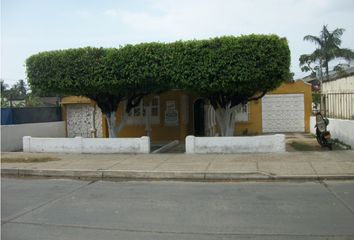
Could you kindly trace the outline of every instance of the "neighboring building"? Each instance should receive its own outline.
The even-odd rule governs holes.
[[[314,111],[318,111],[321,110],[328,117],[344,119],[354,119],[354,67],[349,67],[344,70],[338,71],[331,71],[329,75],[329,80],[325,77],[322,84],[322,89],[321,93],[323,98],[323,106],[316,106],[320,103],[314,104],[315,108]],[[313,91],[320,90],[319,84],[319,80],[314,77],[309,76],[303,79],[306,82],[312,84]]]
[[[309,132],[309,124],[312,98],[311,85],[300,81],[292,83],[285,83],[259,100],[250,102],[246,105],[238,107],[237,121],[235,127],[235,135],[254,135],[266,133],[283,132]],[[197,96],[191,95],[179,90],[162,93],[158,96],[154,96],[152,100],[151,111],[151,136],[153,142],[177,140],[183,141],[187,135],[212,136],[219,135],[216,123],[214,110],[209,104],[205,104],[203,100]],[[64,118],[67,124],[67,137],[81,136],[88,137],[92,136],[93,124],[97,130],[96,137],[107,137],[108,134],[106,122],[99,109],[92,100],[81,97],[64,97],[61,102],[64,108]],[[133,109],[129,115],[127,123],[124,129],[120,132],[119,137],[137,137],[145,135],[149,135],[150,130],[146,123],[145,112],[147,109],[143,102],[139,106]],[[123,110],[122,103],[117,112],[117,121],[121,121]]]
[[[344,77],[340,78],[337,78],[323,83],[322,92],[325,98],[325,105],[324,107],[327,117],[346,119],[354,120],[354,75]]]
[[[350,67],[346,68],[343,68],[343,70],[335,71],[331,71],[329,72],[329,76],[328,80],[324,75],[323,79],[322,88],[322,93],[331,93],[350,92],[354,92],[354,67]],[[312,85],[312,90],[315,91],[320,91],[320,83],[319,79],[315,76],[310,75],[308,76],[303,78],[299,80],[301,80]]]
[[[354,93],[354,74],[347,76],[334,78],[327,81],[323,82],[322,91],[323,94],[328,93],[347,93],[349,92]]]
[[[58,106],[60,101],[60,97],[41,97],[39,98],[41,105],[42,106]]]

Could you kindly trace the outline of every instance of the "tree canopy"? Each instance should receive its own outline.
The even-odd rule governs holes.
[[[182,88],[195,92],[208,99],[215,108],[225,108],[229,103],[232,107],[241,103],[246,103],[258,96],[262,96],[267,92],[274,89],[291,77],[289,72],[290,60],[290,51],[288,47],[287,40],[274,35],[248,35],[239,37],[227,36],[208,40],[180,42],[174,43],[176,51],[175,72],[173,76]]]
[[[177,88],[194,92],[209,100],[215,109],[224,108],[232,108],[238,104],[262,97],[265,93],[279,86],[281,82],[289,79],[290,52],[286,40],[275,35],[249,35],[237,37],[228,36],[204,40],[182,41],[171,43],[145,43],[134,45],[127,45],[118,49],[112,48],[85,48],[62,50],[39,53],[28,58],[26,62],[28,80],[31,86],[45,91],[69,95],[80,95],[88,97],[96,101],[101,110],[109,117],[116,111],[120,102],[126,100],[126,112],[139,103],[143,96]]]

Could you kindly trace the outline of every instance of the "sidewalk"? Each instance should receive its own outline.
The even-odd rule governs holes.
[[[346,151],[327,151],[289,152],[278,154],[238,154],[218,155],[214,154],[202,155],[170,154],[151,154],[143,155],[121,154],[72,154],[24,153],[20,152],[2,153],[2,158],[1,170],[2,176],[18,176],[86,178],[113,180],[176,180],[199,181],[260,180],[313,180],[336,179],[354,179],[354,150]],[[42,160],[49,157],[58,159],[54,161],[24,163],[20,162],[6,163],[15,159],[20,160]]]

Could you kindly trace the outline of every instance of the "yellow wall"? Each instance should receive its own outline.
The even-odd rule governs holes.
[[[194,126],[193,111],[194,103],[198,98],[197,96],[178,90],[161,93],[160,96],[160,124],[152,125],[151,139],[155,142],[165,142],[173,140],[177,140],[184,141],[186,136],[194,133]],[[262,134],[262,100],[257,100],[255,101],[249,102],[249,120],[246,122],[237,122],[235,126],[235,135],[241,135],[245,134],[250,135]],[[305,114],[305,131],[309,133],[309,123],[310,119],[312,98],[311,85],[305,83],[301,81],[299,81],[292,83],[283,83],[279,88],[267,94],[291,94],[302,93],[304,94]],[[178,126],[164,126],[166,106],[166,101],[175,101],[179,124]],[[146,135],[145,124],[141,125],[128,125],[119,133],[119,137],[139,137]],[[65,104],[95,104],[95,102],[89,99],[80,97],[71,97],[62,98],[62,103],[65,107]],[[181,98],[183,95],[188,96],[188,124],[184,124],[182,118],[182,113]],[[104,137],[108,137],[108,131],[105,117],[102,117],[102,123],[103,133]],[[123,107],[121,103],[116,115],[118,123],[121,120]]]
[[[178,140],[183,141],[188,134],[189,130],[189,125],[191,122],[191,116],[189,113],[189,123],[187,126],[182,122],[181,105],[181,97],[186,94],[181,91],[177,90],[175,91],[171,91],[160,94],[160,124],[152,125],[152,129],[151,136],[152,141],[159,141],[164,142],[174,140]],[[165,120],[164,120],[166,108],[166,101],[175,101],[176,107],[177,112],[178,110],[178,126],[165,126],[164,124]],[[118,137],[140,137],[146,134],[145,125],[126,125],[124,129],[119,133]],[[123,108],[122,103],[117,112],[117,121],[120,121],[121,119]]]
[[[304,81],[297,81],[292,83],[284,83],[279,87],[271,92],[267,93],[268,95],[273,94],[297,94],[302,93],[304,94],[305,124],[305,132],[310,132],[310,118],[311,114],[312,94],[311,85],[303,82]],[[237,135],[242,135],[244,131],[248,130],[247,131],[250,135],[262,133],[262,104],[261,100],[256,100],[258,101],[253,101],[249,103],[250,112],[249,117],[249,121],[244,123],[236,123],[235,130]]]
[[[310,119],[312,108],[312,93],[311,84],[306,83],[302,81],[297,81],[293,83],[285,83],[283,84],[278,88],[270,93],[271,94],[288,94],[303,93],[304,95],[304,101],[305,107],[304,105],[305,115],[305,132],[310,132]]]
[[[255,100],[257,101],[253,101],[249,102],[249,121],[245,122],[237,122],[235,125],[235,131],[236,135],[257,135],[261,133],[262,131],[261,104],[261,100]]]

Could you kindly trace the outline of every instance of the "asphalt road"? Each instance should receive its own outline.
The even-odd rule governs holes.
[[[2,212],[2,239],[50,240],[55,239],[100,239],[155,239],[301,239],[354,239],[354,181],[306,182],[262,182],[216,183],[156,182],[95,182],[68,180],[40,179],[10,179],[2,178]]]

